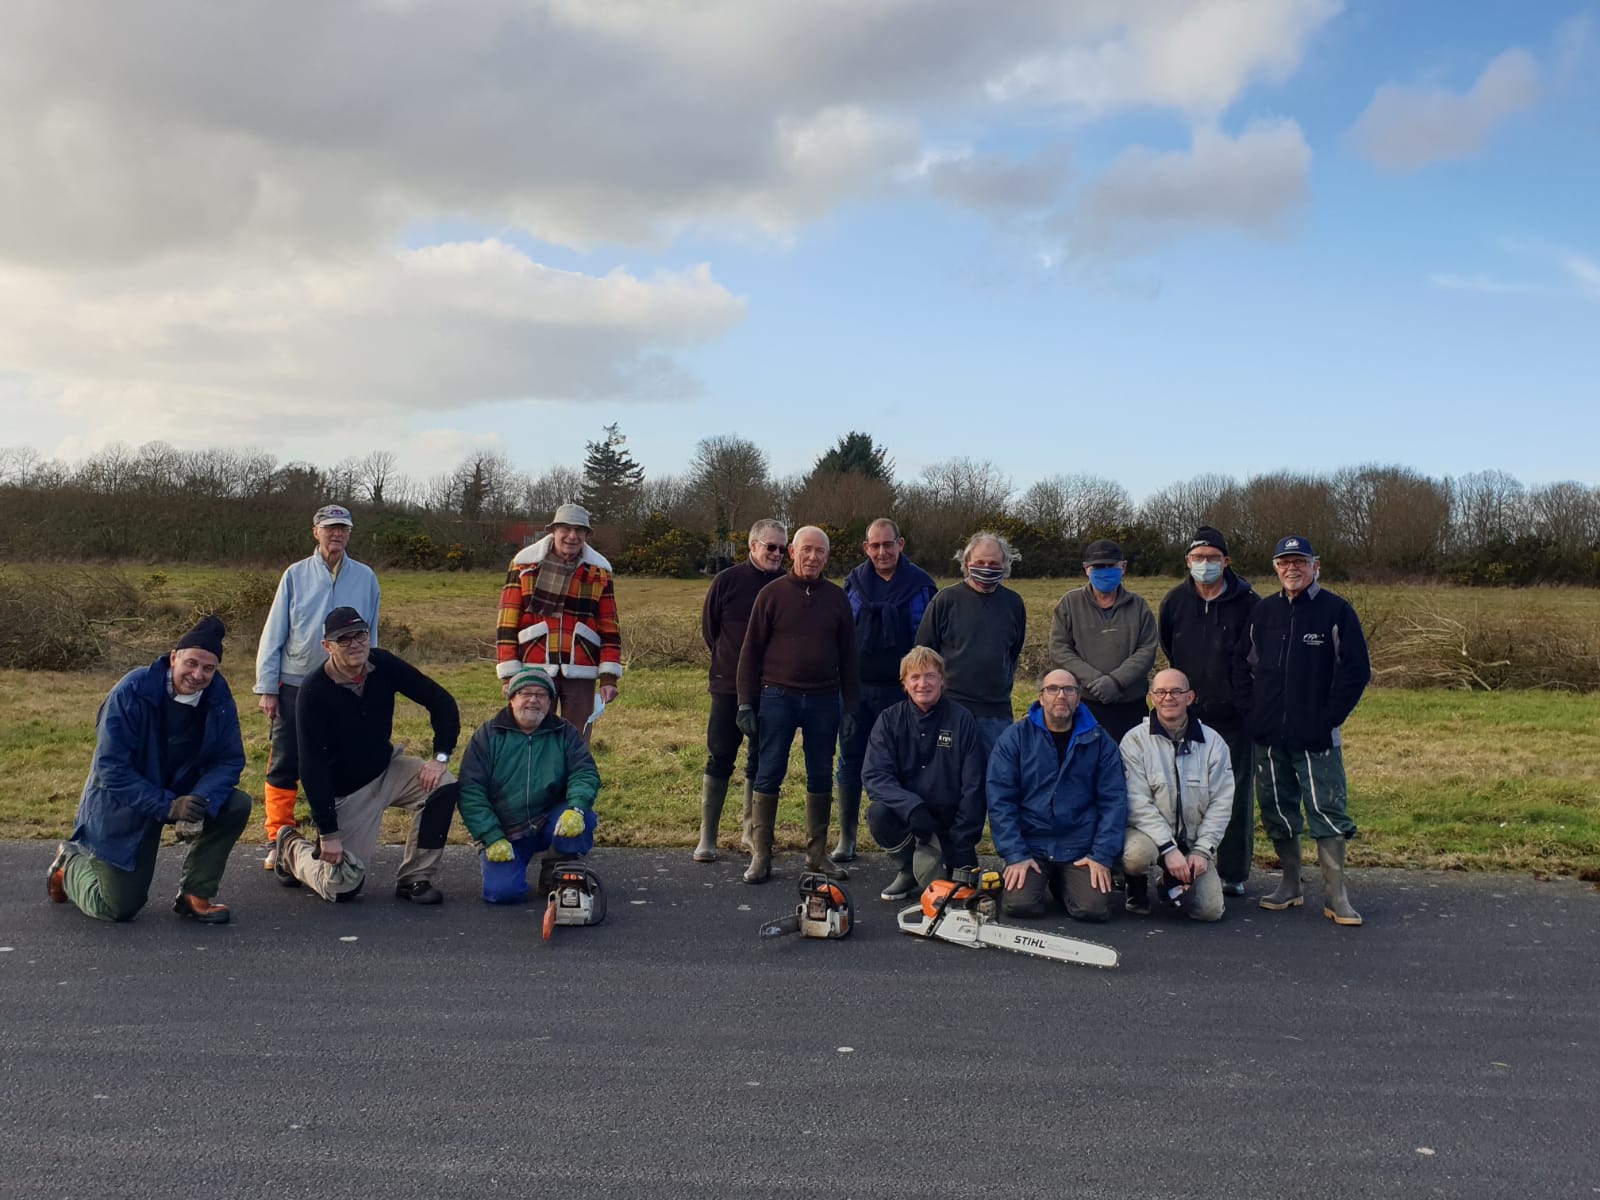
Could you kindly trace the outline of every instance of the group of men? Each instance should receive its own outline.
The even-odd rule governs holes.
[[[271,727],[265,804],[266,866],[288,887],[304,886],[326,901],[348,901],[363,890],[388,808],[410,814],[410,831],[397,875],[396,897],[422,906],[441,903],[435,876],[456,808],[478,846],[485,902],[512,903],[527,897],[530,864],[539,860],[539,887],[545,891],[557,860],[585,855],[593,846],[600,779],[587,743],[592,713],[615,697],[622,669],[610,564],[587,547],[590,518],[578,505],[561,506],[548,534],[513,559],[501,600],[499,674],[507,705],[475,731],[462,758],[459,781],[448,769],[462,729],[458,706],[447,689],[377,643],[380,590],[374,572],[345,553],[355,524],[347,508],[327,504],[312,519],[315,552],[283,572],[259,643],[254,690]],[[230,909],[216,900],[229,854],[248,824],[252,800],[238,786],[245,763],[239,716],[221,667],[226,629],[209,615],[179,638],[171,652],[121,678],[99,708],[93,757],[71,838],[60,845],[46,877],[49,896],[102,920],[130,921],[147,903],[164,825],[189,842],[174,907],[179,916],[211,924],[230,921]],[[392,742],[395,703],[401,695],[427,709],[433,736],[429,757],[409,754]],[[303,836],[295,819],[295,802],[303,787],[316,836]]]
[[[1221,917],[1225,895],[1242,895],[1252,862],[1253,793],[1284,872],[1261,906],[1277,910],[1302,905],[1300,835],[1309,826],[1324,874],[1326,914],[1341,924],[1360,924],[1343,886],[1344,845],[1357,831],[1346,810],[1339,730],[1371,676],[1361,626],[1349,604],[1317,584],[1318,558],[1304,537],[1282,538],[1272,559],[1282,590],[1263,600],[1232,570],[1224,536],[1203,526],[1187,548],[1188,579],[1164,597],[1158,618],[1123,582],[1125,555],[1113,541],[1094,541],[1085,552],[1086,583],[1057,604],[1037,698],[1017,721],[1011,703],[1027,626],[1023,600],[1005,584],[1017,555],[999,534],[976,532],[958,555],[962,581],[943,590],[907,557],[897,524],[882,517],[868,525],[861,561],[838,586],[825,576],[831,546],[824,530],[759,520],[749,531],[749,558],[714,579],[701,611],[712,693],[696,862],[716,861],[719,825],[742,744],[746,758],[740,845],[750,853],[746,882],[770,878],[778,801],[796,734],[803,740],[807,868],[841,880],[855,855],[864,792],[868,828],[897,868],[881,896],[896,900],[976,858],[986,820],[1005,868],[1004,911],[1037,916],[1053,898],[1077,919],[1105,920],[1116,869],[1125,873],[1129,911],[1150,912],[1151,889],[1201,921]],[[434,878],[456,809],[478,847],[485,902],[523,900],[535,859],[543,892],[556,862],[592,849],[600,778],[588,746],[594,719],[617,697],[623,666],[611,566],[591,545],[588,512],[564,503],[543,536],[512,559],[500,600],[497,646],[505,708],[474,731],[456,779],[448,768],[461,732],[459,710],[448,690],[378,644],[377,576],[346,553],[355,522],[347,508],[328,504],[313,516],[315,552],[283,572],[259,645],[254,690],[270,726],[263,864],[283,882],[338,902],[363,890],[387,808],[412,817],[395,893],[412,904],[440,903]],[[174,911],[209,924],[230,919],[217,897],[226,860],[250,819],[239,716],[220,669],[225,628],[206,616],[158,660],[123,677],[103,702],[75,829],[48,869],[49,896],[101,919],[129,920],[146,904],[164,824],[189,842]],[[427,709],[433,733],[430,757],[407,754],[391,740],[398,695]],[[303,786],[316,836],[302,836],[293,806]],[[836,800],[841,834],[830,855],[826,842]],[[1172,666],[1149,681],[1159,644]]]
[[[701,621],[712,664],[701,830],[694,861],[716,861],[719,823],[742,739],[747,745],[742,847],[750,852],[747,883],[769,878],[778,796],[796,733],[803,739],[807,868],[841,879],[854,856],[863,787],[869,830],[898,868],[880,895],[894,901],[961,866],[973,865],[986,820],[1004,867],[1003,911],[1018,916],[1043,914],[1053,898],[1074,919],[1106,920],[1115,871],[1125,876],[1127,910],[1149,914],[1155,896],[1200,921],[1221,918],[1226,896],[1243,896],[1253,861],[1254,795],[1283,869],[1279,886],[1259,900],[1270,911],[1302,906],[1300,834],[1309,827],[1322,866],[1326,915],[1342,926],[1361,924],[1344,885],[1345,846],[1357,829],[1348,814],[1339,732],[1371,677],[1364,635],[1352,606],[1318,584],[1319,561],[1306,538],[1284,537],[1273,550],[1280,591],[1264,600],[1232,570],[1226,538],[1211,526],[1197,529],[1185,552],[1189,578],[1165,595],[1158,615],[1124,583],[1126,557],[1115,541],[1096,540],[1085,551],[1086,585],[1067,592],[1055,609],[1038,696],[1017,721],[1011,698],[1027,628],[1024,602],[1006,583],[1016,556],[1003,536],[975,533],[958,556],[962,580],[942,590],[908,558],[896,523],[881,517],[867,528],[862,561],[838,586],[824,576],[831,545],[822,529],[803,526],[789,542],[782,524],[766,519],[750,529],[750,559],[720,575],[706,595]],[[831,856],[824,852],[834,798],[842,832]],[[1151,678],[1159,646],[1171,665]]]

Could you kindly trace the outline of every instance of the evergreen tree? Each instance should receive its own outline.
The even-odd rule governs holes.
[[[643,482],[644,470],[623,447],[626,441],[617,423],[604,426],[604,438],[586,444],[581,501],[596,524],[619,522],[629,515]]]
[[[853,431],[840,438],[837,444],[816,461],[813,474],[839,474],[854,473],[885,483],[892,483],[894,464],[887,456],[886,450],[875,445],[870,435]]]

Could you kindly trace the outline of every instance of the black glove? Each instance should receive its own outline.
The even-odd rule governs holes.
[[[173,823],[198,821],[204,818],[206,810],[206,800],[202,796],[190,794],[175,797],[168,811],[167,820]]]
[[[857,734],[858,724],[856,716],[852,713],[845,713],[841,718],[839,734],[841,745],[847,745],[853,742]]]
[[[736,717],[736,724],[740,731],[748,738],[754,740],[757,736],[758,726],[757,715],[753,706],[748,704],[740,704],[737,710]]]
[[[926,805],[918,805],[908,814],[907,821],[913,833],[921,840],[926,840],[932,837],[938,830],[938,826]]]

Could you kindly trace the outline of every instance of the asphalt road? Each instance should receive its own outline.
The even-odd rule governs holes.
[[[846,941],[757,941],[757,924],[794,906],[797,857],[780,856],[780,876],[762,888],[740,885],[737,858],[697,867],[684,851],[602,851],[593,857],[611,897],[608,923],[540,940],[537,908],[489,908],[476,899],[476,864],[464,848],[447,852],[444,906],[421,910],[390,898],[398,848],[381,850],[369,894],[339,907],[278,886],[241,847],[224,887],[235,923],[202,928],[170,914],[179,851],[164,850],[150,907],[131,925],[98,924],[43,896],[49,844],[0,842],[0,981],[5,1119],[0,1131],[0,1195],[7,1197],[592,1197],[1249,1196],[1587,1196],[1600,1194],[1600,898],[1585,884],[1449,874],[1354,871],[1351,893],[1369,923],[1347,931],[1322,918],[1315,885],[1305,910],[1273,915],[1254,907],[1264,880],[1215,927],[1120,915],[1094,931],[1061,919],[1037,923],[1115,945],[1123,965],[1111,972],[919,941],[896,932],[878,855],[857,876],[858,930]]]

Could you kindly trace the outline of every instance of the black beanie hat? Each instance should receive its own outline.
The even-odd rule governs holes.
[[[198,648],[212,653],[220,660],[223,654],[223,640],[226,635],[226,630],[222,621],[214,615],[205,615],[178,640],[174,649]]]
[[[1221,532],[1212,527],[1203,525],[1196,530],[1187,548],[1191,550],[1201,546],[1207,546],[1218,550],[1224,557],[1228,556],[1227,542]]]

